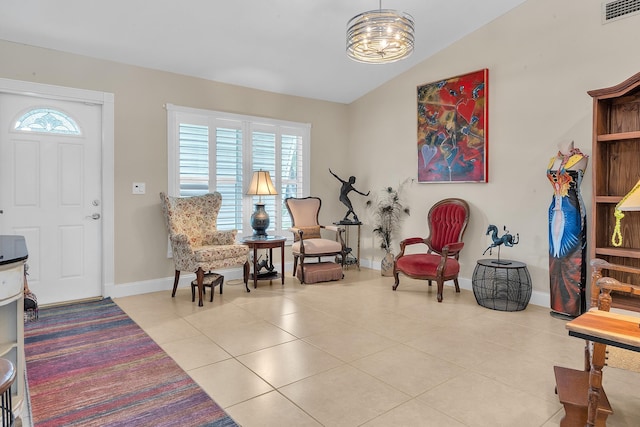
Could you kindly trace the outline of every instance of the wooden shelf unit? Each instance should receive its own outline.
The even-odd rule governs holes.
[[[633,187],[640,178],[640,72],[620,84],[607,88],[587,92],[593,99],[593,131],[591,164],[592,168],[593,189],[590,237],[590,258],[600,258],[614,264],[640,267],[640,212],[626,212],[621,224],[623,243],[621,247],[614,247],[611,242],[615,224],[614,210],[616,205]],[[640,284],[640,280],[637,276],[618,272],[610,271],[606,274],[626,283]],[[614,307],[619,299],[614,297]]]
[[[11,289],[11,293],[7,296],[3,288],[3,294],[0,298],[0,357],[10,361],[16,370],[16,379],[11,387],[12,399],[12,410],[16,418],[20,417],[24,408],[25,391],[24,360],[24,305],[23,294],[24,272],[24,261],[11,262],[13,263],[0,264],[0,283],[4,288]]]

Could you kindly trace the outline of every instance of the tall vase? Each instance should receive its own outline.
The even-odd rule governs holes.
[[[394,260],[394,255],[390,252],[386,252],[386,253],[384,257],[381,261],[381,275],[384,276],[392,276],[393,274]]]

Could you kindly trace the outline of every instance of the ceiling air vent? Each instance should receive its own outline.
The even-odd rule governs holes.
[[[624,18],[640,13],[640,0],[616,0],[612,1],[609,1],[602,4],[602,22],[607,23]]]

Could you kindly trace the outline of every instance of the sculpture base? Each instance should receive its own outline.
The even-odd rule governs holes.
[[[344,219],[336,222],[334,222],[334,225],[362,225],[362,222],[358,220],[344,220]]]

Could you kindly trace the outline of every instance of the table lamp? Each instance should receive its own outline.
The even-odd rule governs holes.
[[[614,231],[612,238],[612,244],[617,247],[622,246],[622,236],[620,228],[621,219],[624,217],[624,211],[640,211],[640,179],[635,185],[630,192],[625,195],[620,202],[616,205],[614,213],[616,220]]]
[[[254,230],[253,237],[266,237],[267,235],[266,230],[270,224],[269,216],[265,209],[265,205],[261,200],[261,195],[277,195],[277,192],[272,182],[270,175],[268,171],[259,170],[254,172],[246,195],[259,195],[259,201],[255,205],[255,210],[251,216],[251,226]]]

